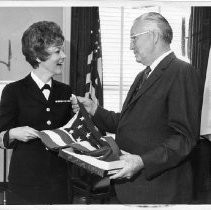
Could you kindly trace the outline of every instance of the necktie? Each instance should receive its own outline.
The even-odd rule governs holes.
[[[50,93],[51,88],[49,84],[45,84],[41,89],[41,90],[43,93],[46,99],[48,100]]]
[[[147,79],[149,74],[151,71],[151,70],[150,66],[147,66],[142,75],[139,79],[139,81],[136,88],[136,91],[138,91]]]
[[[49,90],[49,92],[51,88],[49,84],[45,84],[41,89],[41,91],[45,90]]]
[[[138,91],[142,86],[147,79],[149,74],[151,71],[150,65],[149,67],[148,65],[141,76],[140,75],[139,81],[136,87],[132,97],[133,99],[135,97]]]
[[[139,88],[140,89],[143,84],[147,79],[149,74],[151,71],[150,65],[149,67],[148,65],[144,71],[143,76],[140,81],[138,89]]]

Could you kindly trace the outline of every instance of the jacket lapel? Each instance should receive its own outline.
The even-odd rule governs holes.
[[[147,90],[154,85],[157,80],[161,77],[164,72],[168,67],[172,60],[176,58],[173,52],[171,53],[161,61],[151,74],[149,77],[142,86],[138,92],[135,97],[132,98],[132,100],[130,100],[134,91],[135,87],[136,89],[135,82],[137,86],[137,81],[136,81],[138,76],[137,75],[136,79],[131,87],[131,88],[128,93],[128,95],[123,106],[123,108],[121,114],[122,116],[124,113],[131,105],[132,104],[144,94]],[[144,72],[142,72],[138,74],[142,74]]]
[[[133,96],[135,90],[139,82],[139,79],[143,73],[143,71],[141,71],[136,77],[128,92],[128,93],[123,105],[122,111],[126,108],[130,101],[132,96]]]
[[[32,78],[30,74],[23,80],[24,82],[24,84],[26,88],[27,93],[32,97],[37,100],[38,100],[43,103],[46,103],[47,101],[45,97],[41,91],[40,89]]]
[[[58,92],[58,87],[54,79],[52,77],[52,86],[48,101],[51,103],[54,103],[56,99],[56,98],[58,95],[57,90]]]

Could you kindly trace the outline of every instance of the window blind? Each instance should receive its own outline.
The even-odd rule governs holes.
[[[151,6],[147,7],[99,7],[100,15],[101,30],[103,73],[104,103],[104,108],[115,111],[120,111],[129,89],[135,77],[139,72],[145,68],[142,64],[136,62],[135,57],[133,53],[130,49],[130,29],[133,23],[134,19],[144,13],[152,11],[156,12],[160,12],[169,22],[172,27],[174,36],[173,41],[171,47],[177,56],[183,59],[188,61],[187,57],[182,57],[181,35],[182,25],[182,19],[185,19],[186,29],[186,33],[187,35],[188,24],[190,13],[190,7],[186,6],[177,7],[167,6]]]

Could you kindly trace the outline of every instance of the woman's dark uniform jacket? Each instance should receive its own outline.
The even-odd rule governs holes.
[[[62,126],[68,122],[72,115],[71,103],[55,103],[56,100],[66,100],[70,98],[72,92],[69,86],[54,80],[52,80],[52,86],[48,102],[39,88],[29,74],[28,76],[23,79],[13,83],[8,84],[3,90],[0,105],[0,131],[8,130],[12,128],[23,126],[29,126],[39,131],[46,129],[54,129]],[[7,148],[13,148],[9,172],[9,181],[10,185],[18,187],[19,185],[24,186],[28,186],[46,189],[57,184],[62,183],[66,187],[67,170],[65,160],[58,157],[58,153],[53,151],[47,150],[41,140],[37,138],[25,143],[15,140],[13,144],[8,145],[8,131],[4,136],[4,143]]]
[[[135,97],[131,98],[137,83],[137,77],[129,91],[121,112],[121,113],[110,112],[100,107],[97,110],[93,119],[98,126],[107,131],[116,133],[116,141],[120,149],[124,150],[130,153],[140,155],[144,163],[144,169],[137,174],[130,180],[125,180],[120,183],[115,185],[117,195],[120,201],[124,203],[161,203],[165,204],[170,203],[185,203],[191,201],[192,189],[192,171],[187,157],[199,138],[200,111],[200,90],[198,73],[191,65],[180,60],[175,57],[174,53],[171,53],[160,62],[143,85]]]

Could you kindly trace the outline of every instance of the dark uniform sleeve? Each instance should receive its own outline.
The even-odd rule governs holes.
[[[9,148],[13,148],[16,142],[16,140],[15,140],[10,143],[9,138],[9,129],[10,129],[16,126],[17,118],[17,112],[18,110],[17,105],[17,101],[15,95],[15,91],[11,84],[7,84],[9,85],[6,85],[2,92],[2,94],[0,102],[0,132],[3,133],[4,133],[3,138],[3,143],[4,147]]]

